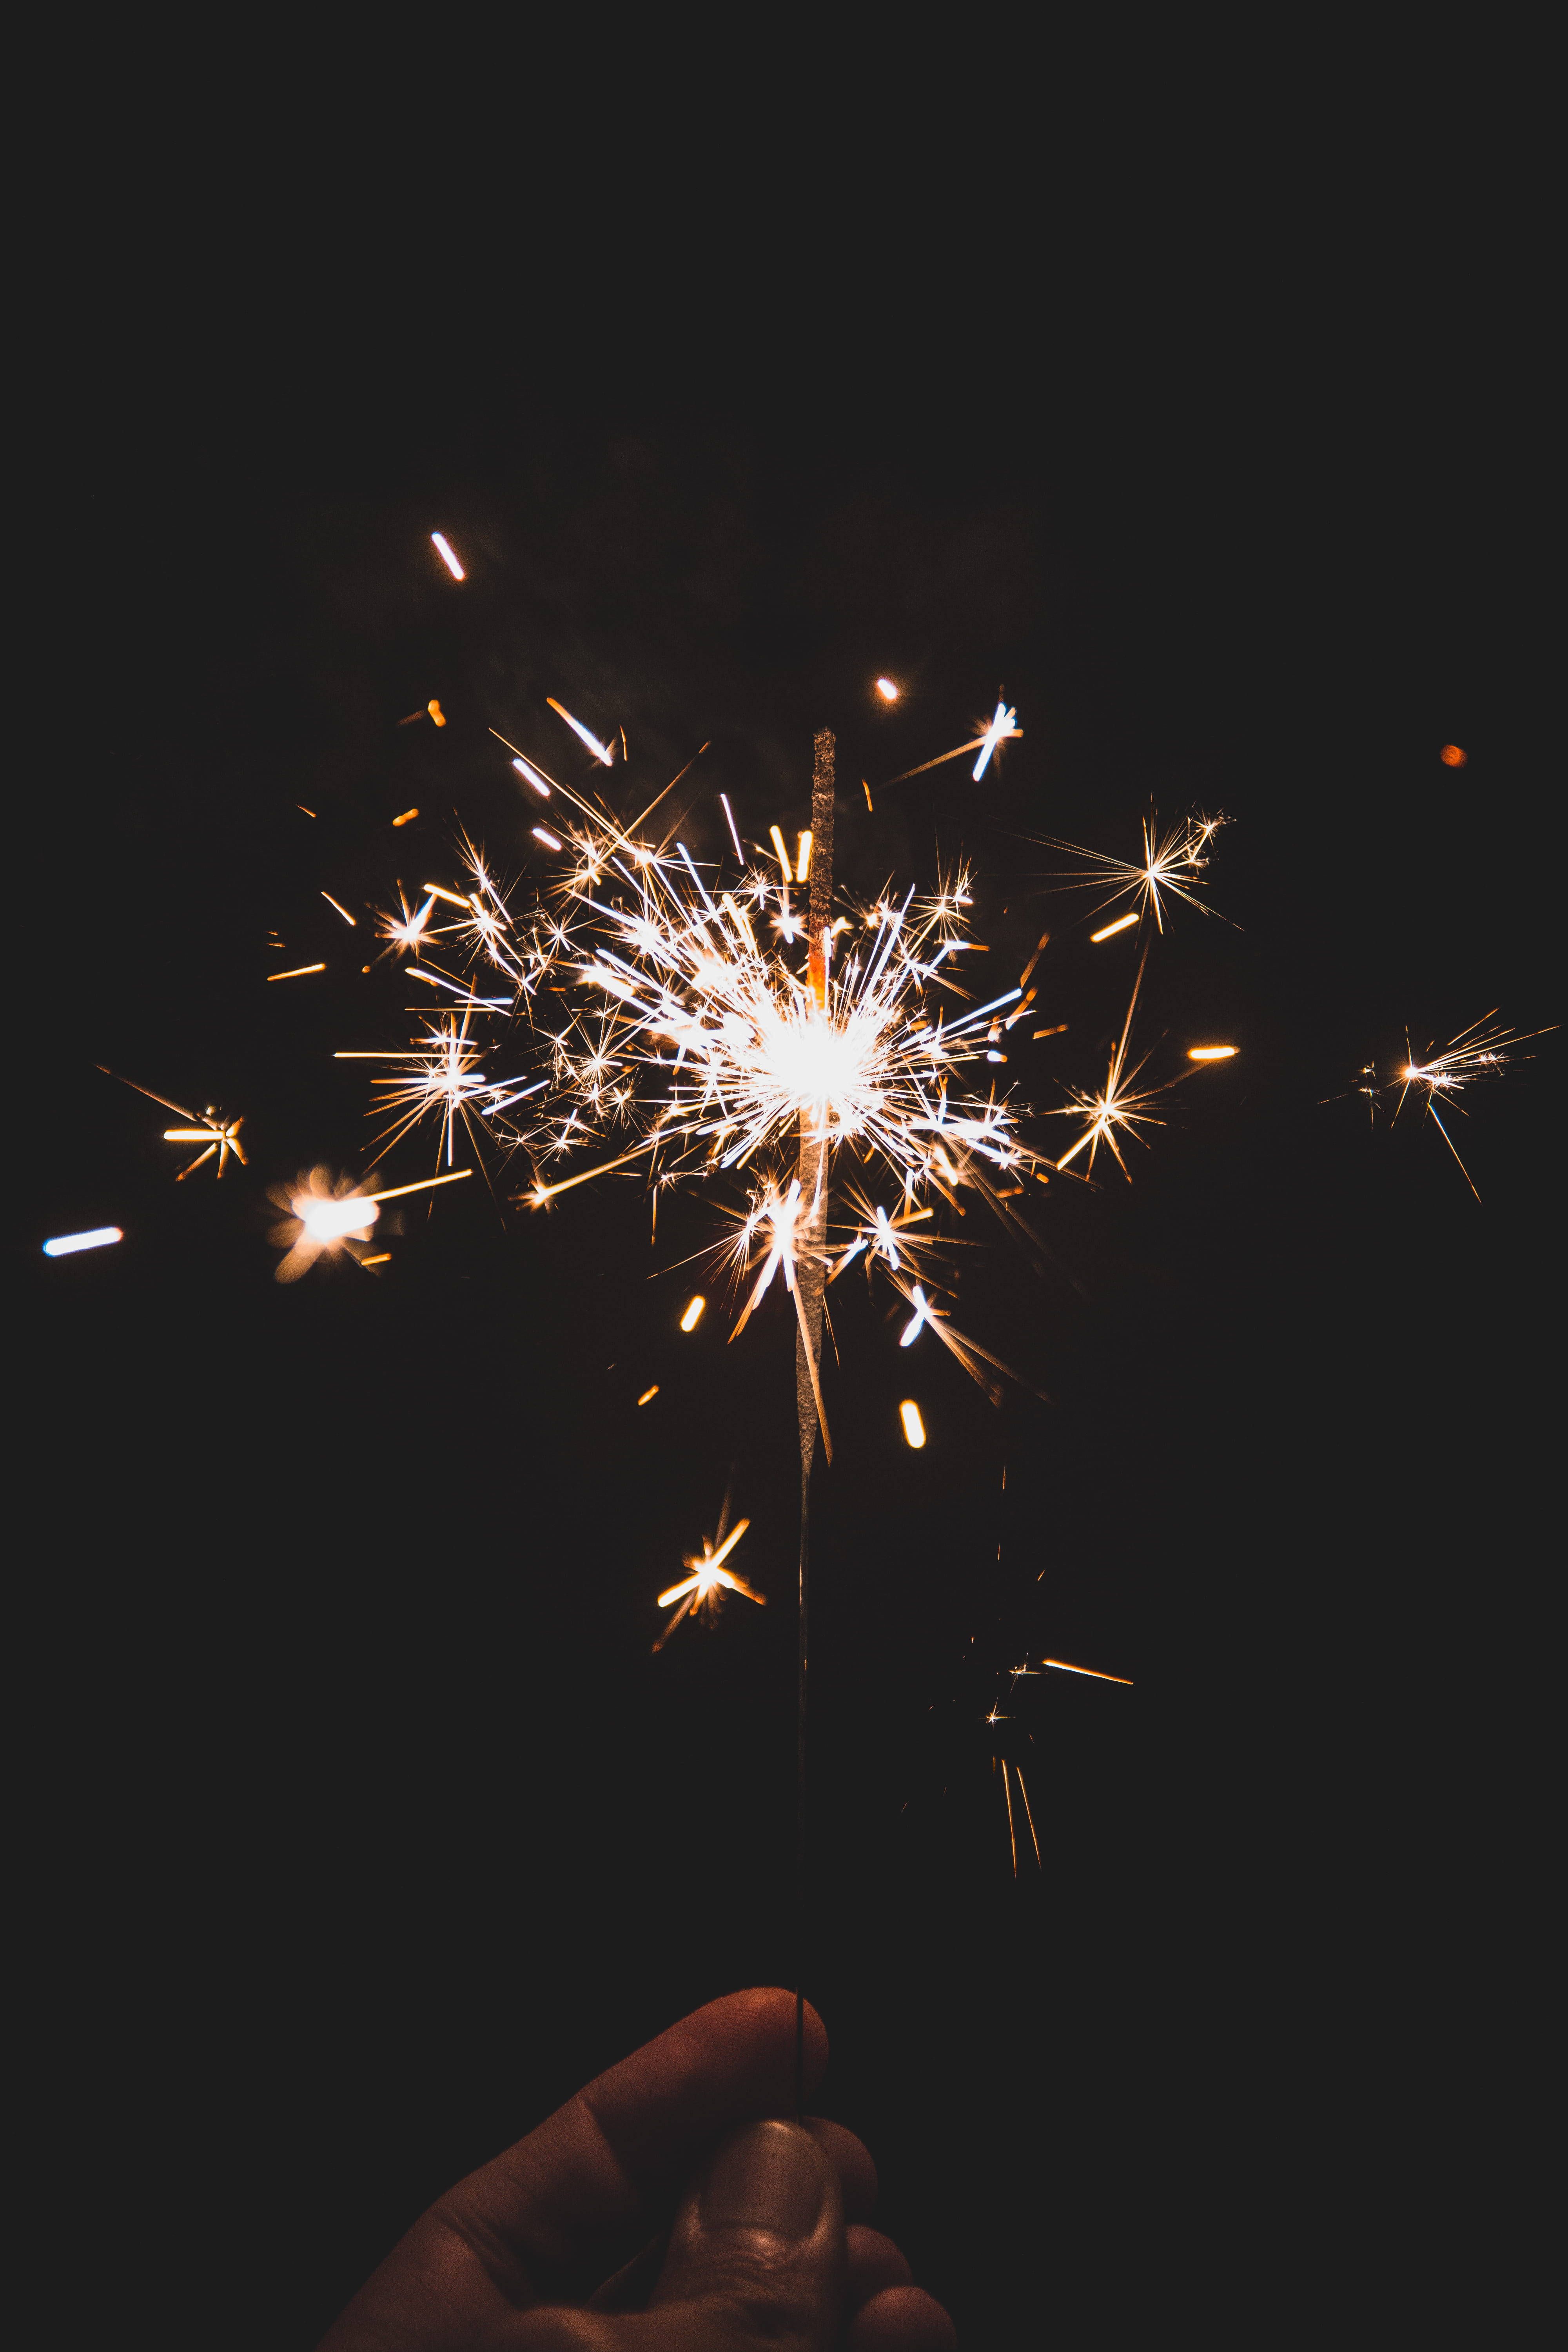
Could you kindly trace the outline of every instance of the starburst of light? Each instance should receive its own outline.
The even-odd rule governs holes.
[[[242,1166],[248,1164],[238,1139],[238,1130],[243,1122],[243,1114],[231,1119],[210,1106],[204,1114],[196,1114],[132,1081],[121,1078],[118,1080],[192,1123],[186,1128],[163,1131],[163,1139],[183,1143],[198,1143],[205,1146],[195,1159],[178,1171],[175,1181],[182,1181],[216,1154],[216,1178],[221,1179],[231,1152]],[[119,1076],[99,1065],[106,1076]]]
[[[749,1518],[741,1518],[726,1537],[724,1530],[728,1501],[716,1538],[704,1538],[701,1555],[687,1557],[683,1562],[689,1575],[657,1597],[661,1609],[681,1604],[652,1645],[657,1654],[686,1616],[707,1607],[710,1615],[716,1613],[722,1592],[736,1592],[762,1606],[766,1598],[723,1565],[751,1525]]]
[[[1041,845],[1068,852],[1090,859],[1093,870],[1054,877],[1053,887],[1102,888],[1106,893],[1094,911],[1098,913],[1130,897],[1134,901],[1131,913],[1093,935],[1100,941],[1147,912],[1152,914],[1157,929],[1163,930],[1167,895],[1174,895],[1205,914],[1215,912],[1194,892],[1201,885],[1213,836],[1227,819],[1193,812],[1162,833],[1153,811],[1142,823],[1143,856],[1139,863],[1118,859],[1068,842],[1043,836]]]
[[[1396,1118],[1413,1090],[1422,1097],[1425,1113],[1435,1121],[1479,1203],[1480,1196],[1437,1108],[1440,1100],[1462,1111],[1457,1097],[1465,1087],[1480,1080],[1500,1078],[1511,1056],[1509,1049],[1549,1032],[1513,1033],[1495,1022],[1495,1007],[1440,1049],[1429,1045],[1425,1061],[1417,1061],[1406,1042],[1407,1059],[1394,1081],[1401,1087],[1394,1115]]]
[[[300,1279],[320,1257],[341,1252],[364,1263],[364,1249],[385,1201],[466,1179],[472,1171],[468,1170],[368,1193],[347,1175],[333,1176],[330,1169],[319,1165],[301,1174],[294,1185],[269,1186],[268,1199],[289,1213],[270,1230],[268,1241],[286,1253],[275,1270],[275,1279],[285,1284]]]

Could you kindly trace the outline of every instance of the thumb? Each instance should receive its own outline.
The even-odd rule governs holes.
[[[808,2130],[777,2120],[752,2122],[731,2133],[679,2210],[660,2276],[646,2312],[616,2315],[541,2309],[517,2321],[506,2338],[508,2352],[826,2352],[837,2342],[842,2308],[845,2239],[841,2192],[836,2168]]]

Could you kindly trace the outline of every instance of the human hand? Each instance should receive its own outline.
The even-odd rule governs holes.
[[[595,2080],[525,2138],[449,2190],[410,2230],[327,2334],[319,2352],[952,2352],[957,2337],[942,2306],[910,2284],[909,2265],[890,2240],[863,2224],[876,2200],[876,2170],[860,2140],[833,2122],[778,2120],[793,2109],[795,2000],[782,1990],[759,1989],[710,2002]],[[806,2084],[814,2088],[826,2066],[826,2033],[810,2008],[805,2012]]]

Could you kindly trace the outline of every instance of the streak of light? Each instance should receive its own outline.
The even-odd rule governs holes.
[[[393,828],[396,829],[417,818],[420,811],[416,807],[412,807],[391,821]]]
[[[432,698],[426,706],[428,713],[437,727],[443,728],[447,723],[438,700]]]
[[[774,824],[769,827],[770,835],[783,872],[784,879],[786,885],[793,883],[795,878],[784,841],[778,825]]]
[[[511,763],[517,772],[542,798],[550,798],[552,789],[541,774],[526,761],[520,755],[514,757]]]
[[[920,1285],[914,1284],[911,1294],[911,1301],[914,1310],[913,1316],[900,1337],[900,1347],[906,1348],[912,1344],[923,1325],[934,1320],[933,1311]]]
[[[122,1229],[114,1225],[47,1239],[42,1244],[43,1253],[52,1258],[99,1248],[118,1243],[123,1238]]]
[[[463,581],[466,576],[464,570],[449,543],[441,532],[436,531],[431,534],[432,541],[452,576],[457,581]]]
[[[271,973],[266,976],[269,982],[293,977],[305,976],[323,971],[328,968],[324,961],[288,971]]]
[[[1458,768],[1467,764],[1468,755],[1460,747],[1453,744],[1446,744],[1440,749],[1439,757],[1443,764],[1454,768]]]
[[[763,1606],[766,1599],[723,1565],[751,1523],[742,1517],[726,1538],[723,1527],[729,1506],[727,1497],[716,1540],[705,1538],[701,1555],[687,1557],[682,1565],[691,1573],[658,1596],[658,1606],[667,1609],[679,1601],[681,1605],[652,1645],[657,1654],[689,1612],[694,1614],[706,1606],[716,1616],[722,1592],[735,1591]]]
[[[701,1295],[696,1295],[691,1298],[683,1313],[679,1322],[679,1328],[684,1333],[689,1333],[695,1328],[702,1315],[707,1301]]]
[[[573,730],[598,761],[607,767],[613,764],[613,749],[607,748],[554,698],[546,697],[547,703]]]
[[[467,915],[470,910],[470,901],[441,886],[426,883],[420,886],[430,897],[441,898],[459,908]]]
[[[912,1449],[918,1450],[923,1448],[926,1443],[926,1433],[918,1404],[913,1399],[900,1402],[900,1412],[906,1441]]]
[[[552,851],[559,851],[563,845],[561,840],[544,827],[536,826],[531,829],[532,836]]]
[[[1213,1062],[1235,1057],[1239,1050],[1230,1045],[1188,1049],[1188,1059],[1196,1062]]]
[[[972,773],[972,780],[978,782],[1000,744],[1005,740],[1021,737],[1022,731],[1016,725],[1016,711],[1005,708],[1004,702],[999,699],[995,711],[981,740],[980,753]]]
[[[1091,943],[1099,943],[1135,924],[1139,919],[1138,911],[1134,910],[1124,915],[1090,935]]]
[[[1070,1024],[1064,1022],[1050,1027],[1039,1029],[1032,1034],[1032,1041],[1065,1033]]]
[[[1131,1679],[1114,1675],[1098,1670],[1089,1669],[1050,1657],[1040,1660],[1041,1664],[1057,1670],[1069,1672],[1092,1678],[1107,1680],[1127,1686],[1133,1686]]]
[[[364,1256],[359,1263],[365,1267],[391,1262],[391,1252],[384,1252]]]
[[[744,866],[744,856],[728,797],[721,792],[718,796],[721,803],[739,862]]]
[[[877,690],[887,703],[890,704],[899,698],[900,689],[894,682],[886,677],[879,677],[875,682]]]
[[[301,812],[315,820],[317,813],[305,808],[303,804],[296,803],[296,805]]]
[[[1035,950],[1018,979],[1020,987],[1026,987],[1044,950],[1048,944],[1051,935],[1048,931],[1040,937]]]
[[[874,807],[868,782],[864,778],[862,782],[868,812],[874,814]]]
[[[355,918],[329,893],[323,890],[320,893],[350,927],[357,927]]]
[[[659,1393],[659,1384],[655,1383],[641,1394],[637,1401],[637,1407],[644,1406]]]
[[[798,883],[805,884],[808,878],[812,847],[812,835],[809,829],[799,833],[795,878]]]

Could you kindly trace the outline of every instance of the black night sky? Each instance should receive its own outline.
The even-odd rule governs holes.
[[[1541,722],[1530,421],[1509,435],[1510,346],[1483,323],[1447,342],[1425,262],[1382,304],[1373,273],[1254,318],[1170,281],[1071,308],[1037,288],[990,345],[950,282],[913,333],[822,327],[823,367],[755,305],[731,334],[606,318],[605,370],[467,316],[457,282],[422,322],[364,295],[330,334],[292,333],[277,279],[106,402],[76,380],[45,443],[18,861],[15,1275],[26,1318],[13,1685],[27,1734],[16,1771],[47,2173],[107,2135],[121,2186],[60,2256],[82,2305],[184,2341],[302,2351],[429,2199],[620,2053],[721,1990],[790,1978],[794,1491],[791,1325],[773,1299],[732,1349],[723,1311],[677,1332],[710,1214],[618,1182],[520,1211],[521,1163],[406,1211],[378,1276],[341,1264],[278,1287],[266,1186],[365,1154],[364,1071],[332,1050],[405,1044],[410,989],[358,945],[395,885],[452,879],[460,826],[506,871],[546,873],[494,726],[563,773],[574,756],[545,696],[628,738],[627,805],[710,745],[682,789],[693,851],[718,854],[721,789],[751,837],[806,823],[813,728],[839,732],[839,872],[866,890],[967,854],[998,988],[1048,929],[1039,1009],[1064,1034],[1016,1046],[1007,1077],[1043,1113],[1101,1075],[1136,950],[1086,943],[1092,895],[1051,893],[1047,834],[1128,856],[1146,810],[1224,809],[1203,916],[1182,907],[1152,955],[1139,1028],[1160,1076],[1216,1035],[1239,1057],[1176,1088],[1147,1144],[1035,1204],[1037,1265],[996,1231],[962,1258],[959,1321],[1025,1376],[996,1409],[930,1342],[900,1358],[887,1301],[846,1280],[826,1386],[838,1459],[818,1484],[810,1986],[835,2042],[826,2100],[878,2157],[889,2226],[973,2347],[1133,2342],[1148,2308],[1266,2311],[1309,2240],[1435,2252],[1504,2035],[1493,1949],[1527,1937],[1543,1495],[1552,1036],[1454,1121],[1481,1206],[1430,1123],[1370,1119],[1356,1078],[1498,1008],[1521,1031],[1558,1017],[1544,953],[1557,899],[1538,810],[1560,749]],[[654,1595],[716,1518],[731,1475],[765,1612],[739,1603],[650,1657]],[[96,1068],[243,1115],[249,1169],[176,1185],[163,1114]],[[1000,1700],[1035,1802],[1044,1864],[1013,1873],[986,1712]],[[959,762],[884,793],[880,781],[962,740],[1003,690],[1026,733],[978,787]],[[121,1248],[47,1264],[44,1236],[113,1221]],[[1134,1688],[1006,1670],[1046,1651],[1133,1678]],[[267,985],[269,931],[326,977]],[[916,1393],[931,1443],[905,1449],[895,1404]],[[426,1138],[393,1156],[394,1181],[430,1172]],[[459,588],[431,555],[439,528],[469,567]],[[435,696],[449,725],[396,723]]]

